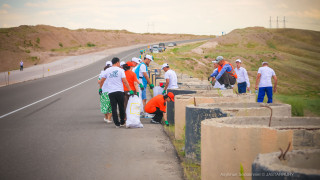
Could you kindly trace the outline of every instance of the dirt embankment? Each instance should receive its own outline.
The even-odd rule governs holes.
[[[206,36],[200,36],[184,34],[140,34],[129,32],[125,30],[106,30],[86,29],[70,30],[66,28],[55,27],[44,25],[40,25],[36,26],[22,26],[11,28],[0,28],[0,72],[5,71],[18,69],[20,60],[23,60],[26,67],[49,62],[62,58],[64,56],[76,55],[88,53],[116,47],[138,44],[142,44],[161,41],[168,41],[203,38]]]

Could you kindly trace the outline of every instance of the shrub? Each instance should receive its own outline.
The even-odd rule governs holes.
[[[63,45],[60,41],[59,43],[59,46],[62,47],[63,47]]]
[[[30,53],[30,50],[26,49],[28,50],[25,50],[26,53]]]
[[[87,47],[94,47],[96,45],[90,42],[88,42],[87,45]]]
[[[40,43],[40,39],[41,38],[37,37],[36,41],[39,45]]]

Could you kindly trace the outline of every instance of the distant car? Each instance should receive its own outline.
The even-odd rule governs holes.
[[[166,50],[165,43],[159,43],[159,48],[160,46],[163,50],[164,52]]]
[[[174,46],[177,46],[177,43],[176,42],[172,42]]]
[[[169,43],[168,46],[169,47],[174,47],[174,44],[173,43]]]
[[[153,48],[152,51],[152,53],[159,53],[159,49],[157,48]]]

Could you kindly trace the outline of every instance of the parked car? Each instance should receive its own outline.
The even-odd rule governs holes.
[[[174,46],[177,46],[177,43],[176,42],[172,42]]]
[[[169,47],[174,47],[174,44],[173,43],[169,43],[168,46]]]
[[[152,53],[159,53],[159,49],[157,48],[152,48]]]
[[[160,46],[163,50],[164,52],[166,50],[165,43],[159,43],[159,48]]]
[[[163,48],[158,45],[153,45],[152,48],[155,49],[155,48],[158,49],[159,52],[163,52],[165,50]]]

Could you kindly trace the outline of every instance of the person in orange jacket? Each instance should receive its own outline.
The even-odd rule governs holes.
[[[155,114],[155,115],[151,120],[150,122],[156,124],[162,123],[161,122],[162,118],[164,118],[166,126],[167,125],[169,125],[167,121],[167,118],[165,114],[166,112],[166,102],[170,102],[170,101],[174,102],[174,94],[171,92],[167,93],[169,94],[163,95],[158,95],[154,97],[146,104],[145,108],[145,112],[149,113],[150,114]]]

